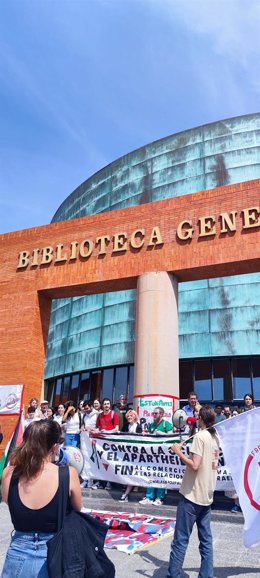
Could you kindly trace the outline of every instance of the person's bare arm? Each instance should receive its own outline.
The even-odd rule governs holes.
[[[73,509],[77,511],[80,511],[82,507],[82,498],[80,484],[78,474],[75,468],[70,466],[69,468],[70,474],[70,501]]]
[[[171,451],[175,453],[182,461],[184,464],[189,466],[192,470],[197,471],[199,468],[202,460],[202,456],[192,453],[191,452],[190,457],[182,453],[182,449],[184,442],[183,442],[179,444],[175,442],[171,448]]]
[[[8,497],[10,482],[13,471],[13,467],[12,466],[8,466],[3,470],[2,479],[2,498],[3,502],[7,503],[8,499]]]

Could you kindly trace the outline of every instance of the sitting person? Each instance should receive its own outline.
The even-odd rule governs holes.
[[[138,423],[138,416],[136,412],[132,409],[130,409],[126,414],[126,420],[128,424],[126,432],[127,431],[130,433],[137,433],[141,434],[142,432],[142,427],[140,423]],[[128,502],[128,497],[131,492],[133,488],[133,486],[131,485],[127,485],[125,492],[121,495],[120,501],[124,502]]]
[[[163,419],[164,413],[164,409],[160,407],[156,407],[153,412],[153,416],[154,422],[148,425],[148,432],[151,434],[158,435],[172,431],[172,427],[171,423]],[[143,499],[138,502],[141,504],[153,504],[158,506],[162,505],[165,498],[166,492],[165,488],[158,488],[150,487],[146,489],[146,495]]]

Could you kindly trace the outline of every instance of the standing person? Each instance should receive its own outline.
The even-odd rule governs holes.
[[[81,414],[77,411],[75,402],[69,400],[65,405],[65,410],[64,415],[62,421],[62,427],[65,432],[65,446],[69,446],[78,447],[80,446],[80,440],[81,418]]]
[[[84,464],[83,469],[80,476],[82,480],[81,484],[81,488],[93,487],[92,480],[88,478],[88,476],[86,472],[87,468],[87,463],[90,457],[87,452],[86,439],[85,435],[82,432],[86,432],[88,433],[92,431],[96,430],[96,424],[98,413],[93,407],[93,402],[90,400],[85,400],[83,406],[83,414],[81,432],[81,448],[84,458]]]
[[[153,416],[154,422],[148,425],[148,430],[149,434],[159,435],[163,433],[168,433],[172,431],[172,427],[171,423],[163,419],[164,413],[164,409],[161,407],[156,407],[153,412]],[[138,503],[145,505],[152,503],[157,506],[161,506],[163,503],[165,498],[166,492],[165,488],[160,488],[148,487],[146,490],[146,496]]]
[[[252,394],[247,393],[247,394],[244,395],[244,406],[242,411],[244,412],[250,410],[255,409],[256,407],[254,404],[254,398]]]
[[[61,427],[63,417],[64,415],[65,409],[63,404],[59,404],[57,411],[54,417],[54,421],[56,421]]]
[[[172,543],[168,570],[166,578],[180,578],[183,562],[194,523],[197,523],[201,564],[198,578],[213,578],[213,556],[212,537],[210,524],[211,518],[211,505],[216,484],[219,450],[219,444],[214,427],[215,419],[215,414],[210,406],[206,405],[200,409],[199,416],[200,431],[194,436],[190,451],[190,458],[182,453],[183,442],[179,444],[175,443],[171,449],[183,462],[187,466],[184,475],[180,490],[182,495],[177,510],[174,538]]]
[[[138,421],[138,416],[136,412],[132,409],[130,409],[126,414],[126,418],[128,425],[128,432],[131,433],[136,433],[141,434],[142,432],[142,427],[140,423]],[[133,488],[133,486],[131,485],[127,485],[125,492],[121,495],[120,501],[124,502],[128,502],[128,497],[131,492]]]
[[[101,406],[103,411],[98,415],[96,423],[96,429],[102,433],[117,433],[119,430],[119,419],[117,413],[111,409],[111,402],[109,398],[103,398]],[[110,490],[111,486],[110,482],[98,481],[92,485],[92,489],[104,489]]]
[[[228,406],[224,406],[223,413],[224,417],[227,419],[231,418],[231,414],[230,407]]]
[[[42,400],[40,404],[40,411],[37,417],[37,419],[48,419],[48,415],[49,403],[47,400]],[[37,411],[36,412],[37,414]]]
[[[99,399],[95,399],[93,403],[93,406],[95,410],[99,413],[101,413],[102,412],[101,403]]]
[[[192,392],[189,392],[187,400],[188,402],[182,409],[184,410],[187,415],[193,417],[196,404],[198,403],[198,399],[197,395],[194,391],[190,391]]]
[[[225,421],[226,417],[223,414],[223,406],[221,404],[217,404],[215,407],[215,423],[220,423],[221,421]]]
[[[127,397],[123,394],[121,394],[115,408],[115,412],[118,414],[119,420],[119,430],[122,431],[127,431],[128,427],[128,423],[126,419],[126,414],[130,408],[129,409],[128,401]]]
[[[36,577],[48,578],[47,559],[47,543],[57,531],[58,517],[59,485],[59,476],[60,468],[52,463],[59,445],[60,427],[56,422],[49,420],[33,421],[25,430],[22,444],[13,453],[12,466],[8,466],[3,472],[2,483],[3,500],[8,504],[15,531],[7,553],[1,578],[12,578],[16,576],[20,578]],[[68,505],[77,511],[81,510],[82,505],[81,492],[77,473],[75,469],[70,466],[69,471],[70,479]]]
[[[29,406],[27,412],[27,416],[25,420],[24,421],[24,428],[28,427],[28,426],[35,418],[35,411],[36,411],[34,406]]]

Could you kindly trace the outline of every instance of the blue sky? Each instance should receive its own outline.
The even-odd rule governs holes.
[[[2,0],[0,16],[0,233],[22,229],[48,223],[63,200],[82,182],[102,167],[124,154],[149,142],[179,131],[220,119],[259,111],[260,93],[260,40],[260,0],[140,0]]]

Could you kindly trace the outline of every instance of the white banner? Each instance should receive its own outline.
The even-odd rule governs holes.
[[[123,434],[91,434],[90,438],[88,432],[81,432],[81,448],[84,458],[84,463],[83,477],[114,482],[121,484],[145,487],[151,486],[172,489],[179,489],[184,474],[185,468],[179,457],[169,451],[174,441],[180,441],[178,434],[156,436]],[[230,473],[224,462],[223,453],[220,454],[217,486],[217,490],[229,491],[234,489]],[[188,455],[190,443],[184,448]]]
[[[225,459],[229,464],[234,484],[244,516],[245,521],[244,526],[244,543],[246,547],[252,547],[260,544],[260,408],[245,412],[233,418],[224,421],[216,425],[216,429],[219,436]]]
[[[15,415],[20,413],[22,408],[23,385],[19,384],[20,385],[0,385],[0,415]]]

